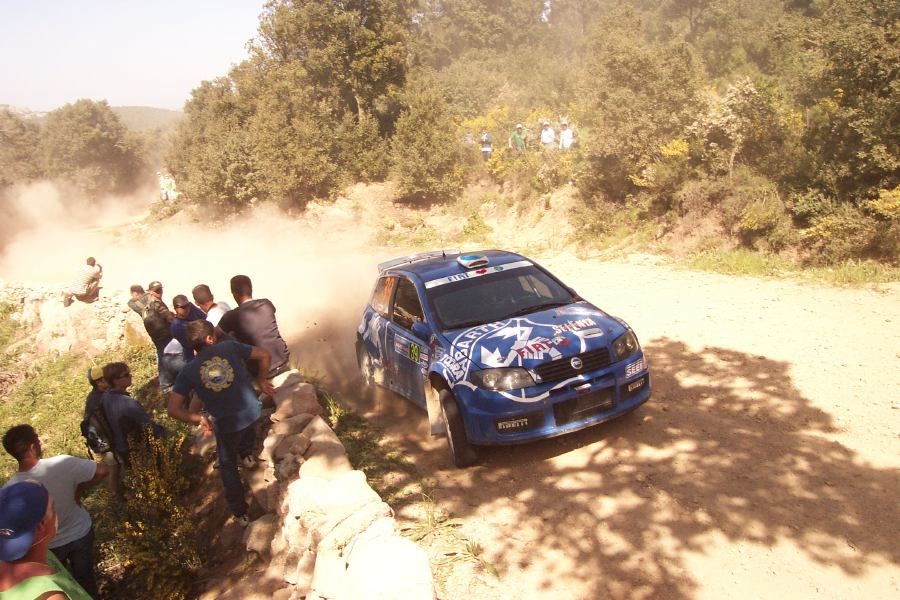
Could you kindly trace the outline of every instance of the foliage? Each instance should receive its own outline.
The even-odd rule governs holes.
[[[873,219],[865,215],[856,207],[846,204],[838,204],[833,212],[814,218],[809,228],[802,230],[802,242],[808,253],[808,262],[817,265],[838,263],[850,259],[864,258],[871,252],[876,233],[876,225]]]
[[[584,158],[578,177],[578,187],[586,198],[602,192],[620,201],[629,193],[637,190],[632,178],[653,161],[658,147],[680,136],[696,109],[699,89],[699,65],[690,47],[682,43],[661,44],[653,42],[642,35],[644,28],[643,21],[635,11],[621,7],[591,33],[588,58],[582,74],[579,91],[583,108],[579,117],[585,129]]]
[[[462,188],[461,145],[450,133],[458,130],[451,114],[446,111],[444,102],[439,90],[424,85],[410,91],[408,97],[408,108],[398,120],[391,150],[394,173],[401,197],[413,202],[439,202],[455,198]]]
[[[69,182],[88,195],[95,196],[108,193],[125,191],[133,185],[142,168],[140,155],[125,127],[105,101],[79,100],[49,113],[42,129],[38,148],[41,168],[44,175]]]
[[[116,538],[124,564],[142,584],[141,597],[157,599],[179,599],[188,597],[188,590],[200,565],[193,521],[181,498],[190,488],[190,481],[185,477],[182,458],[186,437],[182,434],[158,439],[148,432],[146,443],[132,443],[130,455],[131,463],[123,478],[124,500],[120,515],[124,522],[117,533]]]
[[[34,179],[39,175],[40,169],[36,152],[39,136],[39,128],[34,122],[23,119],[8,109],[0,109],[0,189],[13,184],[26,182]]]

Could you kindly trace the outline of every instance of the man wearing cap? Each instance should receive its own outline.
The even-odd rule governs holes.
[[[573,130],[568,128],[568,124],[565,120],[561,122],[561,128],[559,136],[559,149],[564,150],[568,150],[574,142],[574,134]]]
[[[159,281],[152,281],[148,286],[146,306],[142,309],[142,317],[146,331],[152,340],[157,351],[159,382],[160,388],[164,390],[170,388],[175,379],[170,376],[169,370],[164,367],[164,352],[167,345],[172,341],[171,324],[174,319],[174,315],[162,300],[163,286]]]
[[[192,289],[192,293],[195,304],[206,313],[206,319],[216,327],[224,314],[231,310],[231,307],[226,303],[222,301],[216,301],[208,285],[204,284],[199,284]]]
[[[525,151],[527,146],[523,126],[522,124],[517,124],[515,129],[509,137],[508,143],[508,147],[516,151],[517,154]]]
[[[541,142],[544,148],[547,149],[554,147],[556,140],[556,135],[554,129],[550,126],[550,122],[545,120],[543,123],[541,134]]]
[[[271,355],[262,348],[219,338],[219,330],[206,320],[196,320],[188,324],[187,329],[193,347],[198,354],[179,374],[168,400],[167,411],[172,418],[198,426],[210,433],[214,427],[207,417],[185,407],[188,395],[193,391],[214,420],[220,476],[223,484],[226,501],[236,521],[242,525],[248,524],[247,506],[238,469],[239,460],[244,467],[251,468],[256,463],[253,457],[256,441],[256,425],[261,413],[261,406],[245,363],[249,359],[258,361],[259,373],[255,380],[264,394],[275,395],[272,383],[266,379]]]
[[[72,577],[48,549],[48,545],[57,533],[56,521],[57,517],[53,499],[47,489],[38,482],[24,481],[9,485],[0,490],[0,595],[9,599],[74,600],[87,600],[91,597]]]
[[[75,579],[89,595],[96,598],[97,590],[94,569],[94,534],[91,517],[81,505],[80,500],[85,491],[108,475],[108,467],[104,464],[66,455],[60,455],[44,459],[40,439],[31,425],[17,425],[6,432],[3,437],[3,448],[18,461],[18,470],[9,480],[4,488],[20,482],[35,481],[43,485],[53,496],[58,520],[58,529],[49,537],[48,546],[59,561],[69,569]]]
[[[172,301],[175,312],[175,316],[171,323],[170,329],[173,336],[181,345],[183,349],[183,356],[185,363],[193,359],[194,355],[194,351],[188,338],[187,333],[187,323],[194,320],[205,319],[207,314],[189,301],[186,295],[180,294],[174,297]]]

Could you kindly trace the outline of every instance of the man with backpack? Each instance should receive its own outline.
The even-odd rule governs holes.
[[[148,286],[147,292],[139,294],[140,286],[131,286],[132,298],[127,305],[141,316],[144,326],[157,351],[159,382],[160,389],[167,391],[174,382],[170,369],[166,367],[165,348],[174,339],[170,328],[174,315],[162,300],[163,285],[158,281],[152,281]]]
[[[110,493],[118,494],[119,464],[120,460],[116,455],[112,446],[112,431],[102,407],[103,394],[110,388],[103,376],[103,369],[97,365],[88,369],[87,378],[92,390],[87,395],[83,420],[80,425],[81,434],[84,438],[91,457],[99,457],[109,469],[111,475],[108,479]]]
[[[107,476],[109,471],[106,465],[67,455],[60,455],[44,459],[40,438],[30,425],[24,424],[10,428],[3,436],[3,447],[18,462],[18,470],[3,487],[26,481],[34,481],[43,485],[49,492],[54,501],[58,520],[58,528],[49,545],[50,550],[62,564],[68,568],[74,578],[92,598],[97,598],[98,594],[94,570],[94,532],[91,517],[81,505],[81,496],[91,487]]]

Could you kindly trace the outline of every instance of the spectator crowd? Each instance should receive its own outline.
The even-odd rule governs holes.
[[[21,599],[81,599],[98,597],[93,521],[80,500],[91,487],[106,479],[113,494],[121,495],[121,477],[137,444],[146,444],[151,437],[165,437],[168,433],[130,393],[131,371],[126,362],[115,362],[87,369],[88,390],[81,429],[93,460],[66,455],[44,457],[39,433],[29,424],[16,425],[3,433],[3,449],[16,460],[17,470],[0,490],[0,597]],[[179,293],[172,298],[172,310],[164,303],[162,282],[131,286],[128,307],[139,315],[156,351],[160,392],[167,394],[167,414],[174,419],[197,426],[200,435],[216,437],[216,465],[234,522],[244,526],[250,521],[240,469],[250,470],[256,467],[257,429],[264,406],[272,407],[274,394],[273,378],[289,370],[290,353],[278,327],[275,305],[268,299],[254,299],[251,278],[238,274],[229,281],[236,308],[215,299],[207,284],[196,285],[189,296]],[[102,269],[91,257],[64,295],[65,302],[96,297]]]

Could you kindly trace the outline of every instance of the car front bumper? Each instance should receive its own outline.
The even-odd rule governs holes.
[[[480,389],[457,392],[463,404],[463,417],[469,442],[478,445],[496,445],[513,444],[552,437],[580,430],[626,414],[649,400],[651,393],[651,377],[647,368],[627,378],[624,366],[612,373],[596,374],[585,382],[578,382],[554,391],[545,398],[535,402],[517,402],[504,400],[500,411],[495,393]]]

